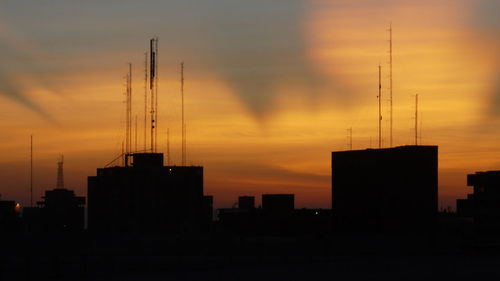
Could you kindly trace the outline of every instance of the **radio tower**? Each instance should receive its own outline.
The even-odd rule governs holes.
[[[393,65],[392,52],[392,23],[390,23],[389,32],[389,67],[390,75],[389,73],[390,81],[390,88],[389,86],[390,92],[390,147],[394,146],[393,145],[393,78],[392,69]]]
[[[57,182],[56,189],[64,189],[64,178],[63,171],[64,157],[62,154],[61,157],[57,164],[58,165],[57,176]]]
[[[184,62],[181,62],[181,107],[182,129],[182,166],[186,166],[186,131],[185,122],[184,101]]]

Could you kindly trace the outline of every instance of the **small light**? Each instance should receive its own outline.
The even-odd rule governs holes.
[[[318,212],[316,210],[315,215],[318,215]]]

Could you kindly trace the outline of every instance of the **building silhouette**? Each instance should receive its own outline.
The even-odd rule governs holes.
[[[85,211],[84,207],[85,203],[85,197],[76,196],[73,190],[70,190],[62,188],[56,188],[56,189],[45,191],[45,196],[43,196],[43,201],[36,202],[39,207],[40,222],[42,225],[40,229],[50,231],[78,231],[84,229],[84,225]]]
[[[136,153],[125,156],[125,166],[120,166],[97,169],[97,175],[88,177],[88,229],[92,231],[128,232],[142,233],[146,232],[177,233],[199,232],[207,217],[206,210],[210,208],[206,205],[210,200],[203,198],[203,166],[163,166],[163,153]]]
[[[80,231],[84,229],[85,225],[85,208],[86,198],[82,196],[76,196],[74,191],[65,188],[64,184],[63,163],[64,165],[63,156],[58,162],[56,188],[52,190],[46,190],[42,201],[38,201],[36,207],[29,207],[23,208],[23,219],[28,231],[46,231],[50,232],[71,231]]]
[[[20,226],[20,204],[10,200],[0,200],[0,232],[10,232],[19,230]]]
[[[332,152],[332,204],[333,214],[337,223],[342,227],[378,230],[393,230],[411,228],[410,229],[431,227],[435,224],[438,208],[438,146],[403,146],[391,148]]]
[[[255,208],[255,197],[253,196],[239,196],[238,199],[238,208],[241,209],[251,210]]]
[[[284,216],[288,216],[292,214],[294,210],[294,194],[262,194],[262,209],[267,215],[280,217]]]
[[[467,195],[467,199],[457,199],[457,215],[464,217],[469,217],[473,218],[475,223],[482,225],[500,226],[500,171],[487,171],[485,172],[475,172],[477,173],[467,175],[467,185],[473,187],[473,193]]]

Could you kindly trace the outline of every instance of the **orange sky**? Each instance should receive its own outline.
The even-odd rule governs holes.
[[[57,156],[64,153],[66,187],[86,195],[86,178],[119,154],[124,133],[124,77],[129,60],[134,64],[134,112],[139,118],[139,149],[143,143],[143,70],[142,60],[150,35],[142,30],[150,30],[160,37],[159,150],[165,151],[166,129],[170,127],[173,162],[180,163],[180,104],[178,63],[184,59],[186,67],[186,103],[188,146],[188,163],[205,166],[205,193],[214,195],[216,207],[231,206],[239,195],[255,195],[259,200],[262,193],[296,193],[296,207],[330,207],[330,151],[347,149],[347,129],[352,127],[354,149],[363,149],[377,142],[377,65],[381,63],[383,71],[383,143],[388,146],[388,26],[392,21],[394,44],[394,145],[413,144],[414,94],[419,93],[422,122],[422,144],[440,145],[440,204],[454,206],[454,199],[466,195],[465,177],[467,173],[500,168],[498,140],[500,135],[498,109],[500,54],[499,25],[487,12],[494,1],[380,1],[377,6],[370,1],[277,1],[269,5],[264,1],[232,6],[221,0],[217,0],[214,8],[204,4],[196,8],[195,1],[172,1],[171,5],[154,3],[148,8],[140,8],[127,1],[120,7],[93,3],[80,5],[81,14],[66,17],[68,6],[30,13],[30,9],[11,4],[0,15],[0,57],[9,65],[0,67],[0,146],[3,156],[0,160],[1,197],[27,203],[29,199],[29,136],[33,133],[35,141],[35,197],[55,186]],[[165,11],[171,16],[146,18],[147,9]],[[110,15],[102,12],[117,8]]]

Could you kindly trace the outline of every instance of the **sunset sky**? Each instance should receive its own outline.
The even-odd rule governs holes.
[[[330,207],[331,179],[330,159],[332,151],[348,149],[347,129],[352,127],[354,149],[374,148],[377,142],[378,86],[378,63],[382,66],[383,144],[389,145],[388,69],[389,25],[393,26],[394,128],[394,145],[413,144],[415,93],[420,97],[422,145],[439,145],[439,184],[440,206],[455,206],[454,200],[471,191],[466,185],[466,174],[483,170],[500,170],[500,0],[400,0],[396,1],[344,0],[255,0],[251,1],[211,0],[134,1],[130,0],[84,1],[50,0],[24,1],[0,0],[0,189],[3,198],[29,204],[29,176],[30,134],[34,135],[34,196],[37,201],[45,189],[54,189],[56,182],[56,163],[60,153],[65,155],[65,186],[85,196],[87,178],[120,154],[125,131],[125,76],[129,62],[133,63],[133,116],[138,115],[138,148],[143,148],[144,55],[151,37],[159,36],[159,151],[166,151],[166,130],[170,127],[172,162],[179,164],[181,147],[179,62],[185,61],[185,83],[188,163],[205,166],[205,194],[215,195],[215,207],[232,206],[238,195],[255,195],[259,204],[261,193],[296,193],[296,207]]]

